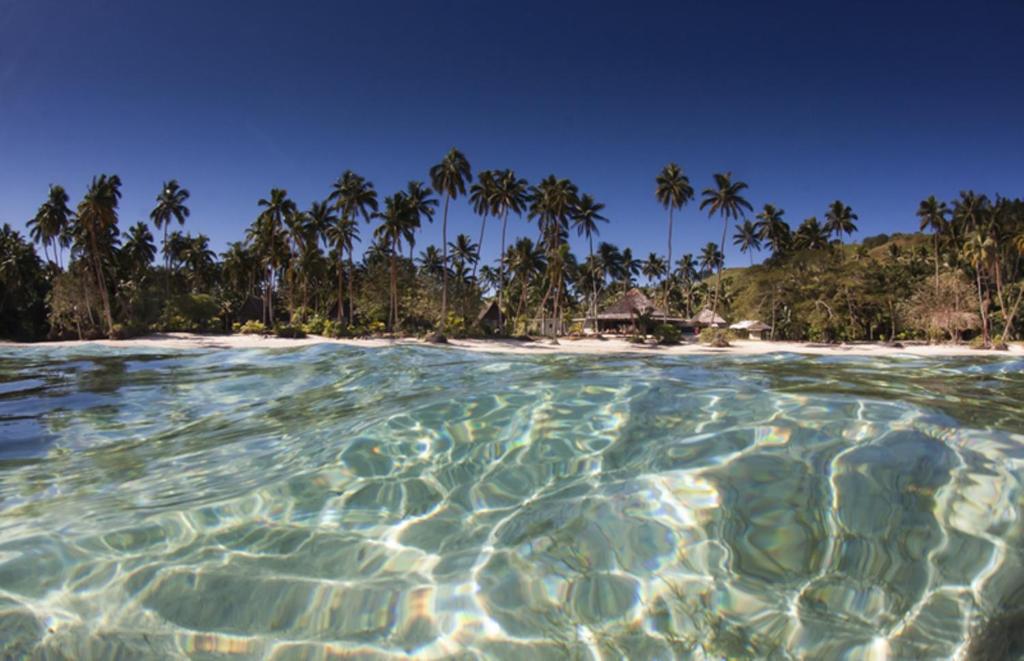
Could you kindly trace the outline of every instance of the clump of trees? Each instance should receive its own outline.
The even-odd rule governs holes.
[[[699,209],[723,227],[722,239],[673,261],[673,236],[678,214],[696,197],[690,178],[673,162],[654,178],[653,193],[668,214],[666,255],[634,256],[631,249],[599,240],[605,206],[568,179],[551,175],[531,185],[510,169],[473,171],[466,156],[454,148],[426,173],[429,184],[415,179],[391,195],[380,196],[373,183],[349,169],[304,210],[280,187],[254,203],[254,219],[244,236],[216,255],[205,235],[188,232],[190,192],[175,180],[166,181],[155,196],[149,220],[122,228],[118,212],[122,183],[118,175],[95,176],[74,209],[64,187],[54,185],[28,225],[30,242],[6,224],[0,234],[0,335],[17,339],[121,337],[155,330],[220,331],[285,328],[339,336],[383,332],[418,334],[430,331],[453,334],[555,332],[589,317],[636,285],[643,288],[672,316],[692,317],[706,307],[728,318],[759,318],[771,324],[775,339],[850,340],[921,338],[960,340],[976,335],[985,346],[1019,337],[1024,280],[1024,201],[965,192],[948,204],[930,196],[918,207],[919,233],[871,236],[858,245],[843,242],[856,231],[857,213],[839,199],[792,229],[782,208],[767,203],[757,212],[746,198],[748,186],[730,173],[718,173],[700,195]],[[468,204],[480,219],[479,231],[458,232],[449,241],[448,210],[452,204]],[[500,223],[500,251],[493,264],[480,261],[490,218]],[[751,256],[748,268],[725,268],[724,247],[732,226],[732,244]],[[442,244],[416,248],[421,228],[440,216]],[[476,321],[484,301],[497,302],[500,323],[483,329]],[[585,254],[578,258],[569,245],[572,232],[585,242]],[[761,264],[752,264],[755,251],[771,253]]]

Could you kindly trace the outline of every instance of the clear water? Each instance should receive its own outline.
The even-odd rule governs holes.
[[[508,658],[931,658],[955,655],[974,623],[1022,600],[1021,469],[1024,458],[1024,363],[1008,361],[713,356],[687,358],[487,355],[432,348],[362,349],[323,344],[294,350],[128,352],[94,348],[0,350],[0,658],[331,658],[335,655]]]

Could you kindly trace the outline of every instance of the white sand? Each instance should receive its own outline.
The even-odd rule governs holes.
[[[872,343],[827,346],[804,343],[737,340],[729,348],[717,349],[694,343],[666,347],[633,344],[619,338],[572,340],[563,337],[556,346],[545,340],[523,342],[504,340],[450,340],[448,346],[471,351],[529,354],[571,353],[586,354],[607,354],[624,353],[662,355],[691,355],[706,354],[755,355],[783,352],[813,355],[900,356],[928,356],[1016,357],[1024,356],[1024,346],[1015,342],[1007,352],[973,350],[965,345],[908,345],[901,349]],[[166,333],[120,341],[110,340],[52,342],[33,344],[0,342],[0,347],[63,347],[93,344],[127,349],[140,348],[210,348],[215,349],[282,348],[328,343],[365,347],[381,347],[403,345],[430,346],[413,339],[334,339],[316,336],[299,339],[289,339],[248,335],[217,336],[182,333]]]

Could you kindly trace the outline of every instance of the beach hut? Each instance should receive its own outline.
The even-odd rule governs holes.
[[[501,321],[501,317],[499,308],[495,300],[484,305],[477,318],[477,325],[486,330],[493,332],[499,329]]]
[[[646,315],[654,324],[667,323],[682,327],[688,326],[688,321],[682,318],[669,316],[662,310],[641,291],[637,287],[628,291],[617,301],[600,312],[594,317],[584,317],[573,320],[583,323],[585,331],[596,332],[623,332],[635,330],[635,326],[638,318]]]
[[[769,339],[772,327],[758,320],[745,320],[732,324],[729,329],[747,334],[748,339],[755,340],[765,340]]]
[[[693,319],[691,321],[695,327],[700,328],[708,327],[725,328],[728,324],[722,317],[714,313],[709,309],[704,309]]]

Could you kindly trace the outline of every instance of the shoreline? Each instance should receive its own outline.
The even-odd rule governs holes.
[[[976,350],[964,345],[943,344],[935,345],[909,345],[901,348],[874,343],[826,345],[812,343],[734,340],[729,348],[712,348],[696,342],[670,346],[636,345],[619,338],[593,339],[560,339],[558,345],[550,345],[544,340],[529,342],[499,339],[452,339],[445,345],[429,345],[415,338],[398,338],[338,339],[312,335],[305,338],[290,339],[255,335],[203,335],[188,333],[160,333],[123,340],[79,340],[27,343],[0,341],[0,349],[19,348],[61,348],[81,346],[103,346],[127,349],[274,349],[329,344],[374,348],[397,346],[444,346],[475,352],[508,353],[526,355],[535,354],[562,354],[703,355],[761,355],[784,353],[824,356],[925,357],[973,357],[996,358],[1024,357],[1024,347],[1019,343],[1011,343],[1008,351]]]

